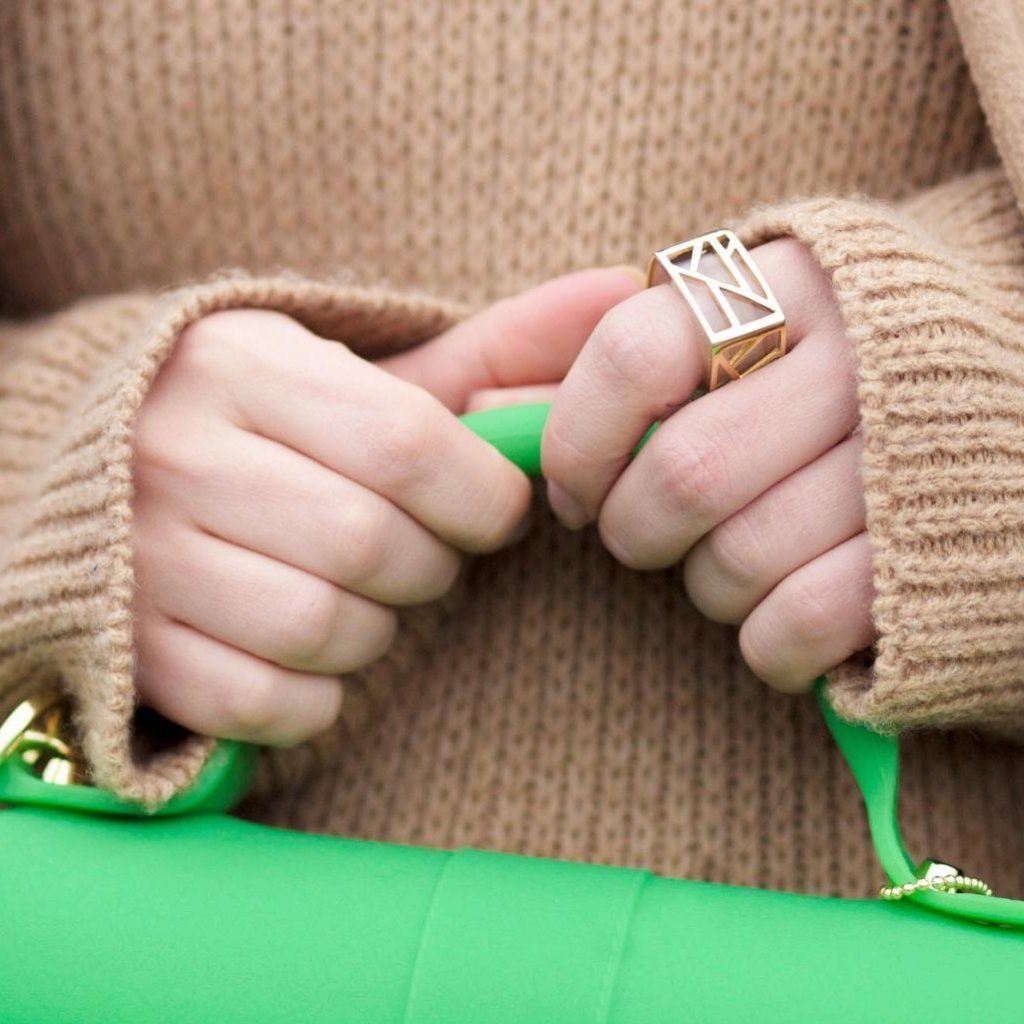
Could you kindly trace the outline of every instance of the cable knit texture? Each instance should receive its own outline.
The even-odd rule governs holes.
[[[576,266],[642,261],[651,249],[729,221],[752,243],[791,233],[809,244],[831,277],[858,357],[869,523],[875,559],[876,656],[848,662],[830,683],[841,713],[890,730],[914,725],[972,726],[910,740],[903,817],[914,848],[955,861],[1006,891],[1024,891],[1024,837],[1014,825],[1024,794],[1020,749],[976,733],[1019,738],[1024,724],[1023,232],[1016,201],[1024,180],[1024,104],[1019,15],[1004,0],[819,0],[794,2],[606,0],[592,4],[458,0],[187,0],[48,3],[16,0],[0,13],[0,517],[0,698],[57,680],[75,695],[83,739],[98,781],[157,802],[192,779],[208,745],[196,737],[145,761],[132,754],[131,419],[182,328],[208,311],[239,305],[279,309],[369,357],[427,339],[476,305]],[[278,824],[394,840],[482,846],[647,866],[690,876],[795,889],[865,893],[878,878],[856,794],[811,705],[770,694],[740,664],[732,631],[705,623],[685,602],[677,571],[640,575],[615,566],[591,531],[568,536],[540,509],[534,532],[511,552],[472,564],[452,601],[410,613],[392,654],[347,682],[344,722],[311,744],[266,756],[246,814]]]

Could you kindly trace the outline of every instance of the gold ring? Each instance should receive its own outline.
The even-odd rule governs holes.
[[[731,230],[720,229],[656,251],[648,265],[647,284],[651,288],[664,275],[684,297],[703,330],[707,343],[705,350],[705,386],[708,391],[760,369],[785,353],[787,341],[785,315],[747,248]]]

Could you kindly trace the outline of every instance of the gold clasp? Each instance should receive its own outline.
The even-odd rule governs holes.
[[[83,759],[68,737],[71,733],[70,708],[67,700],[59,691],[46,691],[18,704],[0,724],[0,763],[19,756],[40,780],[56,785],[82,784],[88,781],[87,769]]]

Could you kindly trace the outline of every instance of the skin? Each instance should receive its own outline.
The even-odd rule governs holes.
[[[331,724],[341,709],[339,674],[371,663],[392,643],[398,607],[436,599],[452,585],[464,555],[492,552],[515,540],[524,527],[531,492],[525,477],[455,420],[458,412],[517,402],[554,400],[542,448],[551,507],[569,529],[596,523],[609,552],[630,568],[652,571],[684,560],[684,583],[694,604],[713,620],[739,625],[740,650],[755,674],[778,689],[797,692],[871,641],[871,563],[866,535],[852,350],[826,276],[805,248],[780,239],[753,252],[787,315],[792,352],[756,374],[689,402],[702,377],[702,335],[684,300],[667,285],[644,291],[637,271],[616,267],[568,275],[496,304],[423,346],[378,362],[316,336],[281,313],[245,310],[213,314],[186,330],[139,412],[134,432],[137,683],[141,701],[196,732],[278,745],[298,742]],[[634,461],[630,451],[656,418],[663,424]]]
[[[433,600],[452,586],[464,554],[493,552],[513,540],[524,525],[531,493],[527,478],[455,419],[476,393],[515,399],[519,389],[550,385],[561,379],[604,313],[640,288],[635,271],[612,267],[569,275],[502,302],[408,353],[375,363],[275,312],[244,310],[211,314],[184,332],[137,415],[134,427],[135,624],[139,699],[168,718],[201,733],[278,745],[295,743],[328,726],[340,712],[341,690],[337,675],[376,660],[392,642],[398,607]]]
[[[688,397],[702,380],[702,334],[685,301],[667,284],[628,297],[602,319],[557,392],[543,442],[543,464],[551,506],[562,522],[575,530],[595,520],[607,549],[624,565],[652,571],[685,559],[684,580],[691,601],[712,620],[739,625],[739,648],[754,674],[782,691],[809,689],[816,677],[872,642],[872,572],[859,467],[855,368],[852,351],[828,279],[806,248],[787,238],[758,247],[752,254],[786,313],[792,351],[760,371],[690,402]],[[664,423],[632,462],[627,455],[656,418]]]

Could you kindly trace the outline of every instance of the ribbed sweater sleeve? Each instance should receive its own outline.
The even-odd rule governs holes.
[[[831,695],[841,715],[887,730],[926,725],[967,725],[1018,737],[1024,730],[1024,225],[1012,190],[1002,170],[990,170],[953,181],[895,205],[848,199],[808,199],[754,211],[738,229],[748,245],[789,234],[807,243],[830,276],[857,356],[864,455],[862,470],[874,564],[876,642],[872,658],[855,658],[831,674]]]
[[[133,588],[131,521],[131,424],[149,386],[183,328],[207,313],[231,307],[271,308],[293,315],[322,336],[350,343],[360,353],[378,353],[431,337],[454,320],[456,308],[426,298],[282,276],[258,278],[227,276],[157,296],[138,294],[90,299],[54,315],[29,322],[0,322],[0,707],[44,685],[62,685],[73,697],[81,739],[96,782],[126,795],[157,803],[189,783],[202,762],[209,741],[196,737],[142,764],[133,757],[130,726],[135,708],[131,611]]]
[[[790,234],[807,242],[831,277],[858,358],[868,523],[875,559],[875,619],[878,637],[872,661],[852,660],[835,672],[829,685],[841,714],[884,728],[961,723],[1018,735],[1024,728],[1024,227],[1002,171],[990,171],[954,181],[897,206],[864,200],[814,198],[756,210],[738,228],[749,245]],[[196,737],[142,764],[132,756],[130,723],[135,709],[131,615],[131,422],[150,384],[183,328],[210,311],[243,306],[279,309],[362,352],[377,352],[427,339],[455,320],[460,310],[428,298],[287,277],[229,276],[158,295],[136,294],[88,300],[45,319],[0,325],[0,702],[44,684],[59,683],[74,696],[82,742],[96,781],[121,793],[157,803],[190,782],[209,742]]]

